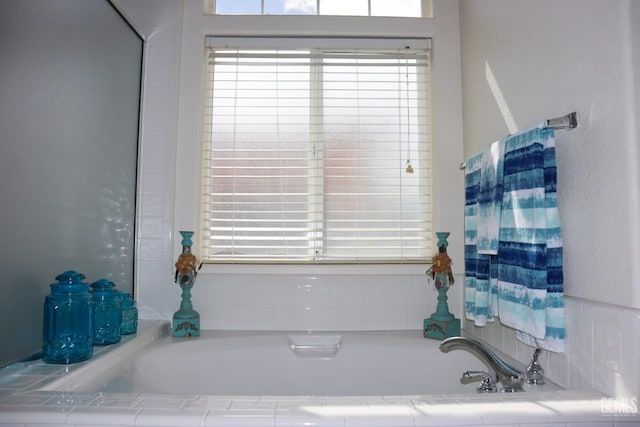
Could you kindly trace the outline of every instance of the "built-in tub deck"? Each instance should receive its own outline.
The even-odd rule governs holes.
[[[283,396],[255,395],[210,395],[182,392],[175,394],[139,391],[126,392],[76,391],[98,381],[103,373],[130,359],[143,348],[169,334],[167,323],[163,321],[141,321],[137,334],[126,337],[118,344],[96,348],[93,360],[70,365],[48,365],[39,360],[15,363],[0,369],[0,426],[48,425],[102,426],[107,425],[136,426],[278,426],[307,425],[330,426],[475,426],[503,424],[514,426],[526,426],[550,424],[568,426],[595,422],[599,426],[640,426],[640,415],[607,405],[611,400],[596,392],[567,390],[537,391],[514,393],[476,394],[473,384],[466,385],[472,390],[466,393],[365,395],[338,396],[318,395]],[[176,366],[166,366],[167,371],[180,368]]]

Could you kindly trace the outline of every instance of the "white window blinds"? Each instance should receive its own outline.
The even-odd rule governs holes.
[[[328,40],[332,46],[322,47],[328,41],[319,39],[251,40],[208,39],[208,64],[206,81],[201,210],[201,255],[204,261],[243,262],[394,262],[423,261],[432,254],[431,159],[431,128],[429,50],[425,47],[416,48],[398,40],[369,40],[364,42],[380,46],[399,43],[400,48],[344,47],[348,45],[361,44],[362,40]]]

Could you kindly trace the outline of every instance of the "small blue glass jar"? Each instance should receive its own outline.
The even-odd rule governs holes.
[[[56,277],[57,283],[50,284],[51,294],[45,297],[43,323],[43,361],[47,363],[66,364],[87,360],[93,356],[93,303],[88,284],[83,282],[85,276],[72,270],[68,270]]]
[[[122,311],[119,292],[114,289],[114,283],[106,279],[101,279],[91,284],[91,291],[93,295],[94,303],[93,334],[93,339],[94,345],[104,345],[116,343],[121,340],[121,332],[120,328],[122,316]]]
[[[137,330],[138,316],[138,312],[135,301],[132,298],[131,294],[120,290],[120,296],[122,308],[121,334],[126,335],[135,333]]]

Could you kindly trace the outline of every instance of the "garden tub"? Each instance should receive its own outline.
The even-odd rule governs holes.
[[[165,321],[142,321],[137,335],[124,338],[122,343],[98,348],[92,360],[71,365],[46,365],[40,360],[11,365],[0,372],[0,425],[33,424],[89,426],[102,425],[139,426],[219,426],[243,425],[276,427],[298,425],[339,426],[479,426],[488,424],[529,425],[556,423],[581,425],[592,421],[612,426],[617,422],[638,422],[637,414],[613,414],[602,410],[603,395],[590,391],[563,390],[549,382],[543,386],[529,386],[525,392],[480,394],[475,391],[476,383],[462,384],[459,379],[465,370],[486,370],[482,363],[465,350],[443,354],[438,349],[439,341],[422,338],[422,331],[384,332],[323,332],[319,333],[203,331],[201,337],[173,338]]]
[[[462,372],[468,370],[486,370],[483,364],[466,350],[444,354],[437,349],[440,341],[421,338],[420,331],[408,332],[351,332],[329,333],[241,332],[202,331],[201,337],[188,339],[168,336],[140,351],[137,355],[102,375],[75,383],[72,390],[117,393],[142,392],[146,393],[250,396],[260,395],[281,396],[335,396],[475,393],[474,385],[463,385],[460,381]]]

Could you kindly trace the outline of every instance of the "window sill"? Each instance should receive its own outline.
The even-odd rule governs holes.
[[[305,264],[301,265],[289,264],[204,264],[198,274],[257,274],[292,275],[330,275],[334,274],[347,275],[409,275],[424,274],[430,265],[425,262],[424,264],[327,264],[320,265],[316,264]]]

